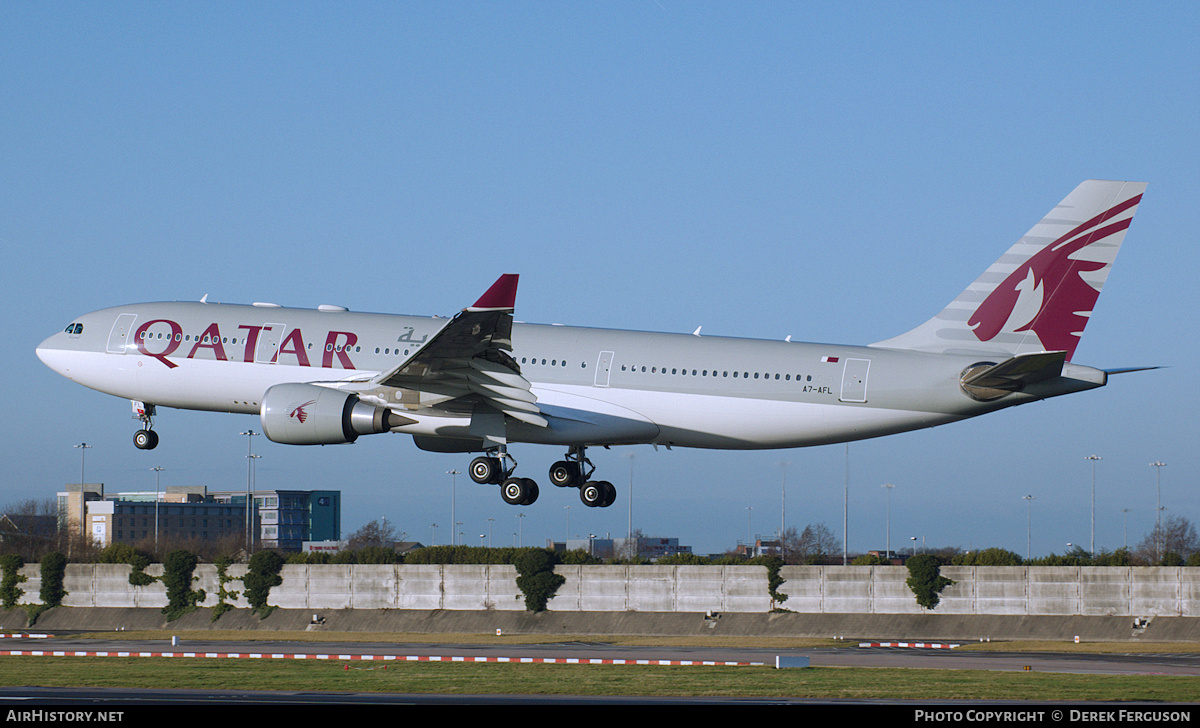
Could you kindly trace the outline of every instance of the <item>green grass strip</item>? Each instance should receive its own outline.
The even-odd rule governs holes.
[[[180,689],[399,693],[428,694],[640,696],[780,697],[869,700],[972,700],[1193,702],[1200,693],[1200,677],[1181,676],[1068,674],[956,670],[829,667],[787,670],[764,667],[631,666],[488,663],[373,662],[343,660],[158,658],[8,656],[0,659],[0,685],[56,687],[153,687]]]

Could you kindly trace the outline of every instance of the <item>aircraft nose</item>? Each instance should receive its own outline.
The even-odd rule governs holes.
[[[62,334],[56,334],[47,338],[36,347],[35,351],[39,359],[47,366],[53,370],[61,374],[65,374],[65,365],[62,359],[63,348],[58,345],[57,339]]]
[[[43,363],[47,363],[47,357],[52,346],[52,342],[55,337],[51,336],[46,339],[37,346],[35,351],[39,359],[43,360]]]

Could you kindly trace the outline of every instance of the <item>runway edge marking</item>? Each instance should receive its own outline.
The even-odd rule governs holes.
[[[951,649],[959,647],[959,644],[941,643],[913,642],[862,642],[857,646],[861,648],[880,647],[916,648],[933,649]]]
[[[518,658],[479,656],[470,657],[429,655],[373,655],[327,654],[235,653],[155,652],[128,652],[90,651],[52,652],[37,650],[0,650],[0,656],[44,656],[107,657],[118,656],[182,658],[186,657],[261,659],[300,659],[366,661],[469,662],[548,664],[631,665],[687,666],[765,666],[762,662],[676,660],[595,659],[591,658],[522,657]]]

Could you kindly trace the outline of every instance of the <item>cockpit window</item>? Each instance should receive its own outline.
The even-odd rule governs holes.
[[[73,323],[66,327],[65,332],[69,334],[82,334],[83,330],[83,323]]]

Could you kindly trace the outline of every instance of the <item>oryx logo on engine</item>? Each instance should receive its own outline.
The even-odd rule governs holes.
[[[296,419],[302,424],[305,422],[309,415],[306,408],[316,403],[316,399],[312,399],[298,406],[289,413],[289,417]]]

